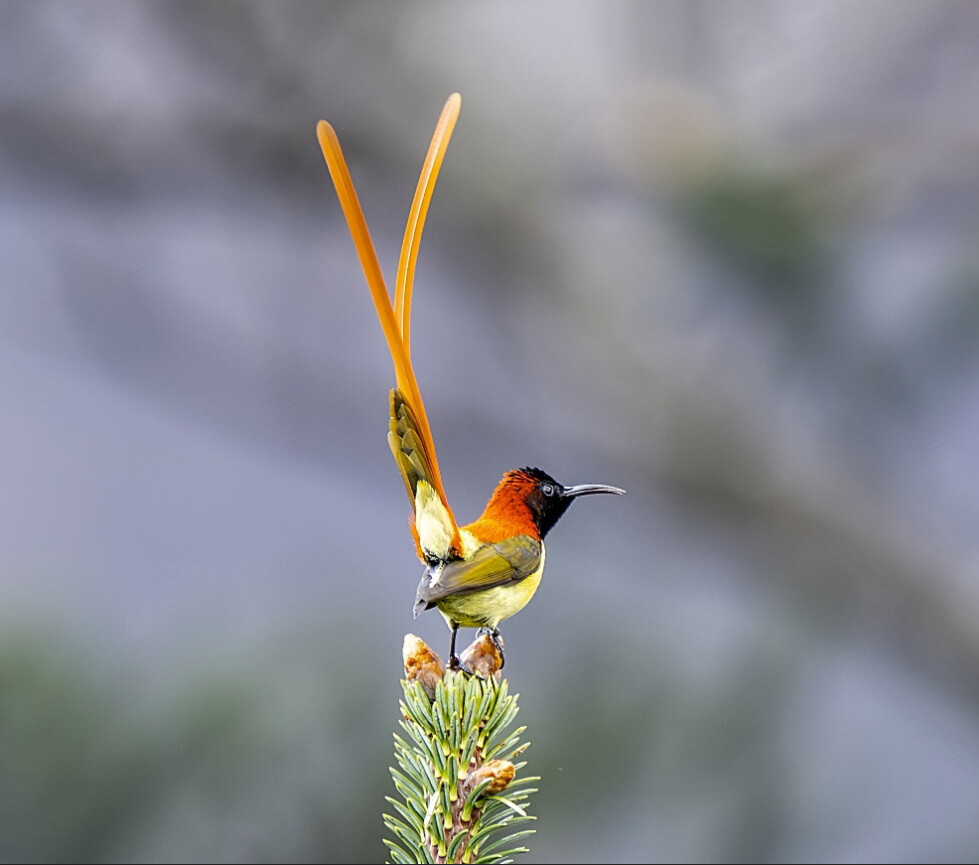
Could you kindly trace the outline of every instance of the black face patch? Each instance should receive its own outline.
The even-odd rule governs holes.
[[[545,536],[565,512],[573,499],[566,496],[564,487],[547,473],[537,468],[526,467],[518,471],[535,483],[527,498],[527,503],[541,538]]]

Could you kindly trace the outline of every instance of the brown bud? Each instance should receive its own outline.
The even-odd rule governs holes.
[[[498,648],[489,635],[483,634],[472,643],[461,653],[460,660],[463,666],[479,676],[486,679],[494,676],[498,681],[501,676],[501,669],[503,665],[503,656]],[[498,637],[502,647],[502,637]]]
[[[407,634],[404,639],[403,648],[403,657],[406,681],[411,682],[418,681],[424,689],[430,700],[434,700],[436,684],[443,678],[445,671],[445,664],[438,655],[428,647],[426,643],[413,634]]]
[[[480,767],[469,773],[463,785],[463,794],[467,795],[476,787],[488,779],[490,783],[484,790],[483,795],[492,795],[502,792],[515,777],[515,766],[508,761],[495,759],[486,762]]]

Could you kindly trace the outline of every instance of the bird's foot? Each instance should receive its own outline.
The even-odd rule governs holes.
[[[448,670],[456,672],[460,672],[470,676],[477,675],[474,671],[460,661],[459,657],[453,653],[449,659]]]

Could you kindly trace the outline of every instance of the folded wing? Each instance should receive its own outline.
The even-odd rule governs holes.
[[[443,598],[480,591],[503,585],[517,583],[536,573],[541,565],[543,543],[527,535],[518,535],[499,542],[483,546],[465,559],[450,561],[428,569],[419,585],[416,597],[415,612],[429,608]]]

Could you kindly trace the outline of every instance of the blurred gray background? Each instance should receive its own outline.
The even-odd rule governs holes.
[[[380,861],[405,632],[416,632],[444,654],[449,633],[436,613],[410,617],[419,570],[407,529],[408,502],[385,440],[392,367],[313,129],[322,116],[338,129],[389,281],[421,162],[444,98],[461,91],[463,110],[434,199],[417,270],[413,349],[451,500],[461,521],[475,518],[504,469],[537,464],[566,483],[616,483],[629,495],[579,502],[550,535],[547,574],[531,606],[504,625],[511,688],[519,693],[531,772],[542,775],[529,861],[976,861],[979,857],[979,245],[979,4],[964,2],[619,2],[368,3],[14,2],[0,2],[0,840],[2,861]]]

